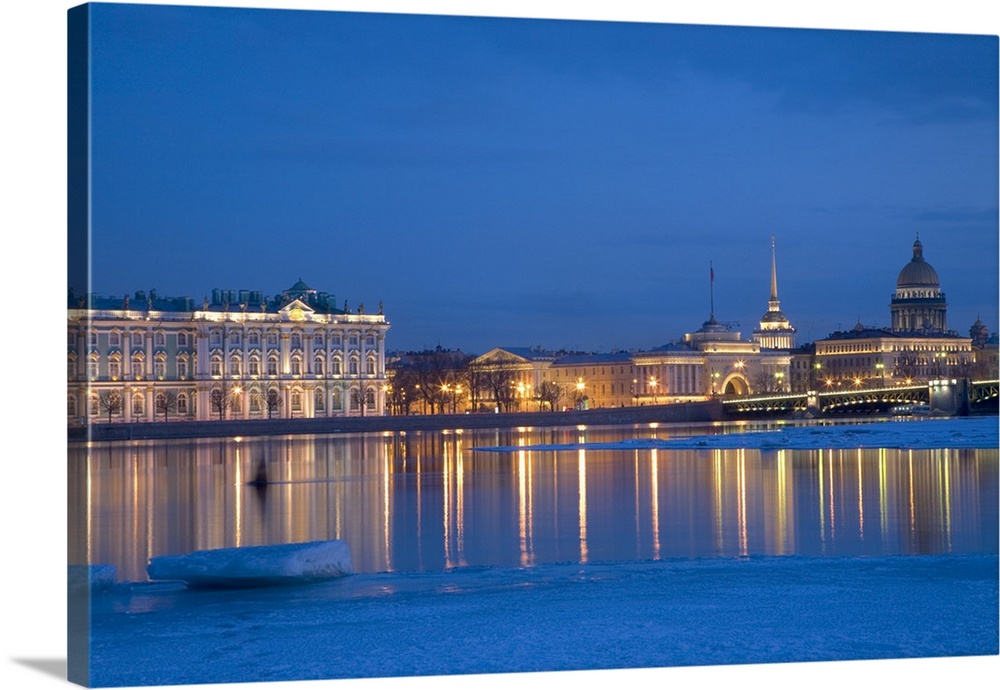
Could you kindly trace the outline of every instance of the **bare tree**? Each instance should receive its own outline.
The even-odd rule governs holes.
[[[154,408],[156,413],[163,414],[164,421],[168,421],[169,413],[177,411],[178,401],[178,394],[174,391],[165,391],[157,393],[154,402]]]
[[[558,404],[564,393],[563,389],[555,382],[546,380],[541,383],[537,390],[537,397],[540,405],[548,404],[548,410],[556,410]]]
[[[277,390],[272,388],[268,390],[264,399],[264,403],[266,407],[268,415],[268,419],[271,419],[273,413],[281,408],[283,404],[283,400],[280,394]]]
[[[410,414],[410,408],[414,401],[416,378],[412,369],[397,364],[387,370],[387,376],[389,380],[387,387],[387,404],[391,414],[400,415],[406,415]]]
[[[482,386],[492,397],[499,409],[504,412],[510,412],[516,400],[516,392],[515,383],[519,367],[519,360],[511,356],[506,356],[501,354],[485,362],[481,362],[476,365],[477,376]]]
[[[124,400],[121,392],[116,390],[100,392],[98,400],[100,411],[107,412],[109,424],[112,420],[112,414],[121,414],[124,404]]]
[[[226,410],[232,405],[231,395],[227,394],[223,389],[216,388],[211,391],[209,399],[210,408],[217,413],[220,420],[223,420]]]
[[[401,404],[405,394],[407,408],[419,399],[432,414],[446,411],[450,404],[453,408],[457,403],[458,395],[456,391],[465,385],[467,364],[471,358],[460,351],[446,350],[440,347],[433,350],[407,353],[397,358],[392,365],[390,376],[394,381],[392,395],[397,396]]]

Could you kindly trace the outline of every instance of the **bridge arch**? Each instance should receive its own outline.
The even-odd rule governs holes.
[[[723,395],[746,395],[750,394],[750,387],[749,382],[743,374],[733,372],[723,380],[721,391]]]

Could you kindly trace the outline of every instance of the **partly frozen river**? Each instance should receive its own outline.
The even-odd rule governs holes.
[[[349,543],[356,572],[435,572],[459,566],[505,566],[762,555],[861,555],[995,553],[997,549],[997,448],[971,448],[968,443],[940,440],[955,447],[928,448],[913,437],[909,448],[873,431],[847,444],[826,436],[840,427],[807,427],[796,431],[807,443],[789,441],[789,427],[728,439],[686,441],[692,435],[759,431],[765,427],[707,425],[702,427],[609,427],[378,434],[94,444],[70,449],[70,514],[85,517],[71,546],[71,561],[114,564],[121,580],[143,581],[149,557],[224,547],[340,539]],[[263,466],[270,483],[262,486],[249,485]]]
[[[91,683],[104,686],[336,678],[357,678],[857,659],[888,659],[997,654],[998,449],[996,417],[827,427],[812,425],[522,429],[81,445],[70,453],[70,512],[77,517],[70,561],[115,565],[121,585],[95,597],[92,613]],[[149,557],[207,549],[330,539],[348,542],[356,575],[314,585],[225,592],[189,591],[179,584],[145,582]],[[263,466],[268,485],[251,486]]]

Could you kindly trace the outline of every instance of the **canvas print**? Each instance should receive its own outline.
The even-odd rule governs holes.
[[[69,271],[67,300],[68,678],[86,688],[416,678],[895,659],[989,657],[998,655],[998,45],[997,36],[89,2],[68,10]]]

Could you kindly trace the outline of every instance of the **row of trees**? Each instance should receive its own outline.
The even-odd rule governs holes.
[[[97,394],[97,403],[101,415],[107,415],[109,423],[113,421],[113,417],[124,413],[126,398],[120,390],[106,390]],[[220,420],[224,418],[229,410],[237,410],[239,404],[238,397],[239,393],[235,390],[224,391],[220,389],[213,389],[209,396],[209,404],[212,411]],[[165,421],[169,421],[171,415],[178,412],[179,395],[174,391],[168,390],[156,393],[153,403],[155,415]],[[271,389],[261,399],[262,407],[267,409],[268,419],[282,407],[283,399],[277,390]]]
[[[525,405],[537,406],[538,410],[556,410],[565,392],[557,385],[546,380],[536,389],[526,387],[521,379],[522,363],[514,357],[500,355],[487,361],[476,362],[474,356],[438,347],[434,350],[407,353],[399,356],[387,365],[386,405],[391,414],[405,415],[417,412],[433,414],[497,409],[502,412],[515,411]]]

